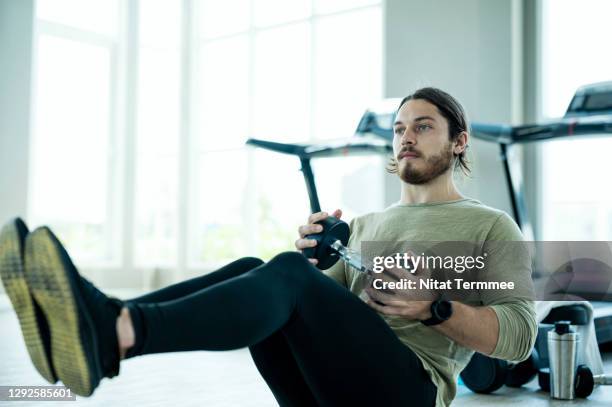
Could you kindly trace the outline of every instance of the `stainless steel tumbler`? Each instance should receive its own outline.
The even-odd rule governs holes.
[[[575,390],[574,383],[577,364],[577,352],[580,339],[579,334],[570,328],[570,321],[559,321],[555,323],[554,329],[549,331],[547,337],[550,368],[550,394],[552,398],[570,400],[575,398]]]

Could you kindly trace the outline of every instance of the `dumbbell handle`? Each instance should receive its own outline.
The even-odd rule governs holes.
[[[599,375],[593,375],[593,380],[595,384],[600,385],[612,385],[612,375],[601,374]]]
[[[372,273],[362,260],[361,254],[356,251],[344,246],[339,240],[335,240],[330,246],[342,259],[343,261],[359,271],[368,274]]]

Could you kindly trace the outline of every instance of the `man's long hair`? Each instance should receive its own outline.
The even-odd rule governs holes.
[[[403,105],[410,100],[424,100],[436,106],[440,113],[447,120],[449,129],[449,138],[452,142],[457,139],[460,133],[464,131],[469,132],[469,125],[465,111],[459,102],[451,95],[437,88],[431,87],[427,87],[419,89],[410,95],[403,98],[396,112],[396,115]],[[466,157],[466,149],[459,154],[453,153],[454,157],[454,170],[460,169],[465,175],[469,175],[471,171],[470,164]],[[395,157],[391,157],[386,170],[390,173],[397,173],[397,161]]]

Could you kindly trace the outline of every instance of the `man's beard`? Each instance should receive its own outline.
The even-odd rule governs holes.
[[[421,185],[429,182],[447,171],[451,166],[453,161],[452,158],[453,157],[452,152],[451,143],[448,143],[439,154],[434,155],[425,159],[425,167],[421,170],[417,170],[413,164],[409,160],[405,162],[402,168],[399,168],[399,177],[405,182],[410,184]],[[422,160],[422,157],[417,158]]]

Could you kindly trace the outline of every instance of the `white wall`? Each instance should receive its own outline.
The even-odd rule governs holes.
[[[463,105],[472,121],[519,123],[522,119],[522,2],[518,0],[387,0],[385,12],[385,97],[402,97],[423,86],[433,86],[441,88],[456,97]],[[497,145],[472,139],[470,148],[474,171],[471,179],[459,184],[463,193],[481,200],[485,203],[511,213]],[[389,204],[399,198],[397,177],[388,176],[386,199]]]
[[[33,0],[0,0],[0,223],[4,224],[9,219],[16,216],[25,216],[27,208],[29,136],[30,130],[30,88],[33,28]]]

